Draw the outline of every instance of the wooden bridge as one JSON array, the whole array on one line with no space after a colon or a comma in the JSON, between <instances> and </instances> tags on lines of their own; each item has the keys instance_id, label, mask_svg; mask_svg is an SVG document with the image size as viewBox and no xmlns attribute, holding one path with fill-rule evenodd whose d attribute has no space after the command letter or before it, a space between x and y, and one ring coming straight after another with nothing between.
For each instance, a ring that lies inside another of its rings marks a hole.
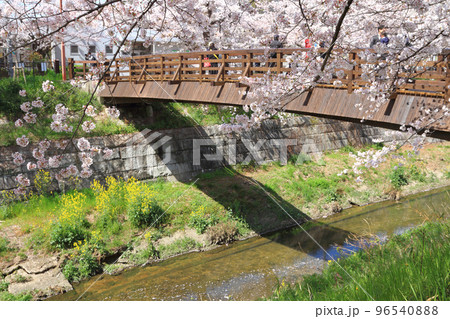
<instances>
[{"instance_id":1,"label":"wooden bridge","mask_svg":"<svg viewBox=\"0 0 450 319\"><path fill-rule=\"evenodd\" d=\"M241 77L260 77L269 72L276 74L290 71L289 56L296 52L305 52L309 49L281 49L271 50L273 58L267 58L267 50L258 49L252 50L214 51L143 56L131 57L106 63L112 63L105 79L107 86L99 95L115 105L122 104L140 103L145 99L241 106L251 102L247 95L251 88L241 83ZM421 106L433 107L442 106L444 101L450 99L450 58L449 51L416 65L413 72L402 72L397 76L409 80L391 95L390 101L384 105L365 123L369 125L393 129L397 129L403 124L407 124L424 117L421 110ZM352 94L353 90L368 84L361 77L363 64L368 63L359 58L357 52L351 52L348 59L354 63L353 69L345 71L341 86L337 87L330 83L319 83L313 90L296 98L287 104L285 111L295 113L354 122L358 122L367 117L365 110L359 110L353 106L358 103L369 104L360 94ZM90 61L77 61L69 60L69 77L85 76L96 62ZM444 125L434 126L432 136L450 141L450 125L448 117ZM210 54L214 54L218 59L207 59Z\"/></svg>"}]
</instances>

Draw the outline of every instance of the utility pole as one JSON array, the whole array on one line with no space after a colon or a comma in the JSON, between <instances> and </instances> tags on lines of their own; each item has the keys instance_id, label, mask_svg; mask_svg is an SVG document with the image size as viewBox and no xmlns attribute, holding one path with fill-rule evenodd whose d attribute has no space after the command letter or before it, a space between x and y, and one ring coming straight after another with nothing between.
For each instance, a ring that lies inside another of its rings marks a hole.
<instances>
[{"instance_id":1,"label":"utility pole","mask_svg":"<svg viewBox=\"0 0 450 319\"><path fill-rule=\"evenodd\" d=\"M64 34L62 39L61 46L61 61L62 73L62 77L63 81L66 81L66 71L65 54L65 49L64 38ZM61 14L63 11L63 7L62 0L60 0L60 8Z\"/></svg>"}]
</instances>

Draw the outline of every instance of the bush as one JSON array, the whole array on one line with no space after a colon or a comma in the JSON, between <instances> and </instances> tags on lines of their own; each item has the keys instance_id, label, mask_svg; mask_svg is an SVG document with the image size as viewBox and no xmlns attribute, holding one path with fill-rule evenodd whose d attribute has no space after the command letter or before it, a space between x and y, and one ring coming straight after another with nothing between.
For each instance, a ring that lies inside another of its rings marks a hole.
<instances>
[{"instance_id":1,"label":"bush","mask_svg":"<svg viewBox=\"0 0 450 319\"><path fill-rule=\"evenodd\" d=\"M213 214L206 214L205 209L202 205L200 208L195 211L191 212L188 223L188 226L195 229L196 230L198 234L203 234L207 228L212 226L218 223L219 220L218 217Z\"/></svg>"},{"instance_id":2,"label":"bush","mask_svg":"<svg viewBox=\"0 0 450 319\"><path fill-rule=\"evenodd\" d=\"M11 117L20 113L21 112L20 108L20 104L23 102L23 98L19 95L19 91L23 89L19 82L8 79L4 79L0 81L0 115Z\"/></svg>"},{"instance_id":3,"label":"bush","mask_svg":"<svg viewBox=\"0 0 450 319\"><path fill-rule=\"evenodd\" d=\"M84 227L83 223L76 223L66 224L59 222L52 224L50 234L50 243L53 247L61 249L67 248L71 248L75 242L81 241L85 239L87 232L83 229Z\"/></svg>"},{"instance_id":4,"label":"bush","mask_svg":"<svg viewBox=\"0 0 450 319\"><path fill-rule=\"evenodd\" d=\"M208 240L213 244L227 244L235 240L239 233L235 223L231 222L223 222L213 226L209 228L207 232Z\"/></svg>"},{"instance_id":5,"label":"bush","mask_svg":"<svg viewBox=\"0 0 450 319\"><path fill-rule=\"evenodd\" d=\"M127 212L128 219L133 226L140 228L155 224L156 226L162 222L160 218L163 212L161 208L154 199L154 192L148 184L143 183L131 178L125 182L122 180L107 176L105 188L98 181L94 181L91 186L96 194L96 208L100 215L98 221L102 229L111 229L111 226L115 225L122 216L123 212Z\"/></svg>"},{"instance_id":6,"label":"bush","mask_svg":"<svg viewBox=\"0 0 450 319\"><path fill-rule=\"evenodd\" d=\"M131 198L128 207L128 218L132 225L136 227L140 228L152 225L156 225L162 221L159 218L164 212L160 206L153 200L153 194L149 192L143 186L142 192Z\"/></svg>"},{"instance_id":7,"label":"bush","mask_svg":"<svg viewBox=\"0 0 450 319\"><path fill-rule=\"evenodd\" d=\"M408 181L404 166L398 166L400 167L395 166L389 175L389 178L392 186L397 190L404 186L408 184Z\"/></svg>"},{"instance_id":8,"label":"bush","mask_svg":"<svg viewBox=\"0 0 450 319\"><path fill-rule=\"evenodd\" d=\"M72 259L68 260L65 264L62 271L67 280L72 281L79 281L83 279L87 278L98 273L101 269L100 265L97 262L93 255L95 249L89 242L83 241L85 242L79 241L74 244L74 253L71 255Z\"/></svg>"},{"instance_id":9,"label":"bush","mask_svg":"<svg viewBox=\"0 0 450 319\"><path fill-rule=\"evenodd\" d=\"M87 234L86 228L88 225L83 208L85 206L86 196L83 194L75 191L74 193L61 196L61 204L62 210L57 220L51 224L50 233L50 243L53 247L61 249L72 247L74 243L84 240Z\"/></svg>"},{"instance_id":10,"label":"bush","mask_svg":"<svg viewBox=\"0 0 450 319\"><path fill-rule=\"evenodd\" d=\"M96 196L96 209L99 214L98 222L100 227L104 229L110 228L111 225L117 223L118 220L123 212L126 211L126 190L122 181L110 176L106 178L106 185L102 186L96 179L91 185L91 188L94 192Z\"/></svg>"}]
</instances>

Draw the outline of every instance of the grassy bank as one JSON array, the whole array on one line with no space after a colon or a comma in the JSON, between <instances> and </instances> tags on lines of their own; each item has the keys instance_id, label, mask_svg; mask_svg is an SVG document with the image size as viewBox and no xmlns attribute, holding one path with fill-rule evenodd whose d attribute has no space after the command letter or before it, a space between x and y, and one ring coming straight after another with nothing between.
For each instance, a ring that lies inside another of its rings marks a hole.
<instances>
[{"instance_id":1,"label":"grassy bank","mask_svg":"<svg viewBox=\"0 0 450 319\"><path fill-rule=\"evenodd\" d=\"M270 300L312 300L316 301L325 300L332 301L363 300L392 301L401 300L405 301L450 300L450 272L450 224L448 220L439 222L431 222L404 234L395 236L385 244L364 250L338 261L343 269L335 263L330 263L321 274L309 275L304 277L301 283L292 286L282 283L275 291ZM361 288L366 289L367 295ZM349 274L354 280L350 279Z\"/></svg>"},{"instance_id":2,"label":"grassy bank","mask_svg":"<svg viewBox=\"0 0 450 319\"><path fill-rule=\"evenodd\" d=\"M326 153L319 159L314 160L304 155L300 162L294 155L286 166L275 163L262 166L240 165L203 174L195 184L159 180L146 183L133 180L123 181L108 177L107 184L93 183L91 188L60 194L48 194L44 188L24 202L12 202L0 211L0 266L10 263L16 259L24 260L35 254L63 256L62 270L70 281L80 280L99 272L103 268L112 273L118 267L105 264L105 257L118 252L127 251L122 258L129 264L141 264L151 260L161 259L193 249L202 249L215 244L223 244L256 233L262 233L292 225L292 220L279 208L278 203L296 219L303 221L333 214L352 203L362 204L448 184L450 180L449 167L442 165L449 162L449 143L428 145L419 157L407 156L408 149L403 150L406 160L400 170L395 163L385 163L377 171L367 171L364 175L366 183L356 183L353 173L339 174L343 169L352 167L352 159L347 153L357 151L350 147ZM377 148L379 144L364 147Z\"/></svg>"},{"instance_id":3,"label":"grassy bank","mask_svg":"<svg viewBox=\"0 0 450 319\"><path fill-rule=\"evenodd\" d=\"M22 77L17 80L8 78L0 79L0 118L4 121L0 126L0 146L4 146L15 145L16 138L26 135L31 141L35 142L44 139L58 139L71 137L73 133L63 132L54 132L50 127L52 120L52 115L55 111L55 106L60 103L65 105L69 109L68 118L68 124L76 128L77 125L83 112L82 106L87 104L90 98L90 94L78 88L74 87L69 83L61 81L61 75L51 71L44 75L40 76L36 75L27 76L26 83ZM100 136L112 134L130 133L138 130L132 124L124 122L120 120L114 120L107 117L104 111L105 107L96 99L92 99L91 104L96 108L97 116L92 118L88 117L86 118L95 121L96 128L89 133L84 132L80 129L77 136ZM21 103L33 101L39 97L44 103L44 107L39 109L34 108L32 112L38 115L38 119L37 123L20 127L15 127L14 123L17 119L22 118L24 114L20 108ZM47 80L53 81L55 89L46 93L42 92L42 83ZM23 97L19 95L19 90L26 90L26 96Z\"/></svg>"}]
</instances>

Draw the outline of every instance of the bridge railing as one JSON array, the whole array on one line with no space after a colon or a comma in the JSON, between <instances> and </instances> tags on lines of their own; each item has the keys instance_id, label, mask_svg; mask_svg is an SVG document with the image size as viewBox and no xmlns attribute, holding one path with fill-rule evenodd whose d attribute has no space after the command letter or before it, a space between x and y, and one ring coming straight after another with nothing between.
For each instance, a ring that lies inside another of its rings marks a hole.
<instances>
[{"instance_id":1,"label":"bridge railing","mask_svg":"<svg viewBox=\"0 0 450 319\"><path fill-rule=\"evenodd\" d=\"M225 83L240 83L242 77L261 77L268 72L278 74L291 71L290 56L295 53L307 53L310 49L293 48L270 50L261 49L249 50L233 50L178 53L158 55L136 56L113 61L107 61L104 65L112 64L105 78L106 82L111 84L122 82L144 83L148 81L166 81L174 84L187 81L200 82L209 82L213 85L221 85ZM431 95L439 97L449 97L450 74L449 67L449 53L445 52L426 61L421 62L409 70L403 69L399 70L397 77L406 81L396 93ZM343 78L337 79L334 74L332 81L319 83L323 87L338 87L333 84L338 79L342 84L338 86L351 92L356 88L363 86L369 82L361 77L365 65L383 63L381 59L375 62L370 63L360 58L357 51L352 51L346 59L353 64L353 68L349 70L345 69ZM98 66L96 61L71 61L69 63L69 77L85 76L92 67Z\"/></svg>"}]
</instances>

